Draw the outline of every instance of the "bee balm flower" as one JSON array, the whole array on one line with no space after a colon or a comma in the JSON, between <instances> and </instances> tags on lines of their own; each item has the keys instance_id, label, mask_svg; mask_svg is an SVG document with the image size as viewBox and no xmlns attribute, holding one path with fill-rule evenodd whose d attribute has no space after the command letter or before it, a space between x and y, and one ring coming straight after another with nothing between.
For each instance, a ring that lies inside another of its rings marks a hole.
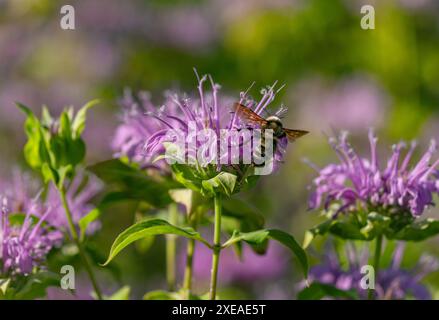
<instances>
[{"instance_id":1,"label":"bee balm flower","mask_svg":"<svg viewBox=\"0 0 439 320\"><path fill-rule=\"evenodd\" d=\"M46 212L37 222L33 221L33 217L32 211L28 211L22 224L20 225L14 225L9 222L9 211L7 198L3 197L2 204L0 222L0 259L2 262L4 272L14 275L18 274L27 275L31 273L35 267L39 267L44 263L46 256L53 247L59 244L62 237L62 233L56 230L52 230L44 224L49 212Z\"/></svg>"},{"instance_id":2,"label":"bee balm flower","mask_svg":"<svg viewBox=\"0 0 439 320\"><path fill-rule=\"evenodd\" d=\"M432 141L429 148L417 163L411 167L412 157L416 144L412 143L407 153L403 156L404 143L395 144L392 148L392 153L385 166L379 162L377 152L377 139L371 129L369 133L370 149L370 157L366 158L358 155L348 142L346 132L342 133L338 139L330 139L331 144L339 158L340 162L335 164L330 164L323 168L318 170L319 174L314 180L313 186L314 190L309 200L309 208L316 209L323 205L327 210L332 203L336 202L340 204L339 212L348 212L360 209L393 212L408 212L415 217L420 216L428 206L433 205L433 195L439 193L439 176L437 168L439 160L431 163L432 158L436 150L436 142Z\"/></svg>"}]
</instances>

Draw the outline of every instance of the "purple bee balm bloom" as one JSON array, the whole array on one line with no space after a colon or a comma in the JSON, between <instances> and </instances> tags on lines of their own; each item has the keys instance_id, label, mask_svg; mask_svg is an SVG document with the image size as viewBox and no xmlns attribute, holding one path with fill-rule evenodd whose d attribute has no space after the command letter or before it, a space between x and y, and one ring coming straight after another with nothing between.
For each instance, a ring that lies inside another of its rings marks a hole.
<instances>
[{"instance_id":1,"label":"purple bee balm bloom","mask_svg":"<svg viewBox=\"0 0 439 320\"><path fill-rule=\"evenodd\" d=\"M244 246L241 260L237 257L235 252L231 249L226 249L221 252L221 256L218 276L221 284L240 283L250 284L256 279L260 281L276 279L284 273L288 264L288 257L285 253L284 248L274 243L271 243L265 255L256 254L249 246ZM211 269L211 250L202 245L197 244L194 256L193 266L194 277L202 281L209 281ZM181 256L181 265L184 266L185 261L184 256Z\"/></svg>"},{"instance_id":2,"label":"purple bee balm bloom","mask_svg":"<svg viewBox=\"0 0 439 320\"><path fill-rule=\"evenodd\" d=\"M369 133L370 149L370 159L364 158L359 156L350 145L347 140L347 133L343 132L338 139L331 138L330 143L340 159L340 163L328 165L322 169L318 168L319 176L314 179L314 190L309 199L309 205L310 209L316 209L323 205L327 210L333 202L339 203L340 207L337 212L346 212L358 210L357 205L364 209L392 212L409 212L416 217L421 215L427 207L433 205L433 194L439 193L439 176L436 168L439 164L439 159L432 164L431 160L436 150L436 144L433 140L428 149L415 166L409 167L416 144L412 143L406 155L402 159L402 151L405 147L405 143L400 143L392 147L392 153L385 166L379 164L377 152L377 139L371 129Z\"/></svg>"},{"instance_id":3,"label":"purple bee balm bloom","mask_svg":"<svg viewBox=\"0 0 439 320\"><path fill-rule=\"evenodd\" d=\"M20 274L27 275L31 273L35 267L39 267L45 260L46 256L53 247L60 244L62 237L62 233L56 230L52 230L48 227L44 225L49 213L48 211L42 214L38 221L34 222L32 217L36 213L31 211L27 212L24 220L21 225L12 225L9 221L9 206L7 198L3 196L0 221L0 257L3 267L3 272L14 275Z\"/></svg>"},{"instance_id":4,"label":"purple bee balm bloom","mask_svg":"<svg viewBox=\"0 0 439 320\"><path fill-rule=\"evenodd\" d=\"M265 117L267 108L273 101L279 89L275 89L276 83L272 86L265 88L261 91L262 97L259 101L252 100L246 92L241 92L239 100L219 96L220 86L209 76L198 77L198 97L190 98L169 93L166 102L160 109L156 108L146 115L158 122L159 128L152 127L153 132L143 136L146 142L143 147L144 153L151 159L164 154L166 143L175 143L175 136L168 133L173 132L179 132L185 139L187 150L183 156L190 162L203 151L205 141L200 140L200 135L193 136L194 130L198 132L214 132L217 138L212 142L220 145L222 140L231 141L225 148L231 149L239 143L223 137L224 132L238 131L244 129L257 129L256 125L247 123L232 110L233 103L237 101L251 109L258 115ZM206 164L218 164L218 170L223 164L227 167L234 164L229 152L218 146L218 155L211 155L215 160L206 159ZM280 162L283 158L288 141L286 137L277 142L274 158L275 162ZM239 154L242 160L243 148L250 145L249 141L239 144ZM209 80L212 89L206 93L204 89L204 83ZM286 110L282 108L276 113L276 117ZM129 127L127 135L131 135L132 126ZM131 144L127 142L126 149L131 149Z\"/></svg>"},{"instance_id":5,"label":"purple bee balm bloom","mask_svg":"<svg viewBox=\"0 0 439 320\"><path fill-rule=\"evenodd\" d=\"M421 300L426 300L431 299L431 295L427 288L420 282L426 275L439 269L439 262L432 257L424 255L413 269L402 269L400 266L404 248L401 242L395 250L390 266L384 270L379 270L375 285L375 294L378 299L403 299L411 297ZM322 263L310 269L309 280L331 285L336 287L341 290L355 290L361 298L366 298L368 293L368 289L363 289L360 284L362 278L366 275L361 273L361 267L368 264L368 252L366 249L359 253L351 247L350 250L346 250L348 266L343 267L337 255L334 251L328 250L325 255Z\"/></svg>"}]
</instances>

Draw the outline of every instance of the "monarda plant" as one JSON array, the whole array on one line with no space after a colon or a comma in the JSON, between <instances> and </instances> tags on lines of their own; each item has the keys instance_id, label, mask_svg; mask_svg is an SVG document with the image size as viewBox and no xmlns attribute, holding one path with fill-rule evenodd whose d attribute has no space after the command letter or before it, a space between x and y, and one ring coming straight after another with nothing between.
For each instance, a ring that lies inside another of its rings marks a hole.
<instances>
[{"instance_id":1,"label":"monarda plant","mask_svg":"<svg viewBox=\"0 0 439 320\"><path fill-rule=\"evenodd\" d=\"M423 213L430 207L434 205L433 196L439 193L439 173L437 169L439 161L432 159L436 150L436 144L433 140L428 149L417 162L412 158L417 144L412 142L405 154L403 150L407 148L406 144L402 142L392 146L391 155L385 163L380 162L377 150L377 138L371 129L369 133L370 153L369 157L360 156L349 143L346 132L342 132L338 139L330 138L330 143L339 158L339 163L329 164L322 168L313 165L318 174L313 183L309 204L310 209L322 209L322 215L325 221L306 232L304 247L307 247L317 235L331 234L344 240L375 241L375 251L373 257L373 264L375 272L375 278L379 278L380 258L382 254L383 239L405 241L422 241L438 234L439 230L439 221L431 218L422 218ZM370 299L378 296L371 289L368 294Z\"/></svg>"},{"instance_id":2,"label":"monarda plant","mask_svg":"<svg viewBox=\"0 0 439 320\"><path fill-rule=\"evenodd\" d=\"M300 262L305 277L307 276L308 264L305 252L291 235L281 230L264 228L264 217L250 205L236 197L241 191L252 187L259 177L257 173L259 168L253 161L243 161L245 145L251 145L251 153L264 154L267 140L255 147L254 139L233 141L228 134L226 138L221 134L259 129L257 125L250 125L240 118L232 107L235 102L245 105L259 116L265 117L268 113L267 108L273 101L277 92L274 85L262 90L262 98L258 101L253 100L245 91L236 99L220 96L220 86L209 76L198 76L197 96L188 96L167 92L162 107L157 107L151 103L148 94L142 93L136 101L128 96L129 105L123 116L123 121L117 132L113 145L117 152L118 159L112 160L93 166L91 170L104 180L109 180L119 187L118 192L155 208L168 208L178 203L186 214L178 217L170 214L142 219L121 233L113 243L106 264L110 263L123 249L133 242L161 234L188 238L185 277L182 290L169 292L158 291L145 294L146 299L167 298L217 298L218 268L222 249L233 246L240 253L245 242L259 253L265 253L269 239L278 241L290 249ZM209 293L204 296L194 296L191 291L194 247L194 242L199 242L211 251L212 268ZM273 154L270 160L275 168L282 160L288 141L286 136L275 140ZM213 240L204 239L197 230L202 225L211 225ZM210 144L205 144L206 135L196 135L192 134L194 127L197 132L215 134ZM183 148L176 143L175 131L183 138ZM226 151L219 146L229 138L231 143ZM168 268L175 268L175 260L168 255ZM227 153L233 147L239 156L235 159ZM223 242L221 234L229 234L229 239ZM210 90L205 91L205 81L210 82ZM286 111L282 107L275 115ZM224 219L233 223L222 224ZM199 154L205 155L200 162ZM213 211L213 217L208 213Z\"/></svg>"}]
</instances>

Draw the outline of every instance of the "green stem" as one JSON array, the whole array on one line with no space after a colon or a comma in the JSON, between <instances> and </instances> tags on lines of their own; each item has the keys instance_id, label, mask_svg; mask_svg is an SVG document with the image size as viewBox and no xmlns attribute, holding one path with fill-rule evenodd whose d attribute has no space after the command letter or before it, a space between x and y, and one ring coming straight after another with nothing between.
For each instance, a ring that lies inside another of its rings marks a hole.
<instances>
[{"instance_id":1,"label":"green stem","mask_svg":"<svg viewBox=\"0 0 439 320\"><path fill-rule=\"evenodd\" d=\"M374 258L374 264L373 264L375 275L374 279L376 284L376 282L378 278L380 261L382 246L383 235L378 235L376 239ZM369 289L368 295L368 299L371 300L375 299L374 290L375 289Z\"/></svg>"},{"instance_id":2,"label":"green stem","mask_svg":"<svg viewBox=\"0 0 439 320\"><path fill-rule=\"evenodd\" d=\"M188 239L187 248L186 264L185 269L184 278L183 289L185 293L185 298L189 300L190 299L192 282L193 268L193 258L195 246L195 240L191 239Z\"/></svg>"},{"instance_id":3,"label":"green stem","mask_svg":"<svg viewBox=\"0 0 439 320\"><path fill-rule=\"evenodd\" d=\"M78 251L82 260L91 282L98 299L102 301L102 294L100 289L98 285L92 269L89 263L85 252L81 242L78 235L76 228L73 221L72 214L68 205L66 197L66 192L64 187L60 187L59 191L62 203L67 218L71 236L78 249Z\"/></svg>"},{"instance_id":4,"label":"green stem","mask_svg":"<svg viewBox=\"0 0 439 320\"><path fill-rule=\"evenodd\" d=\"M219 262L221 247L221 218L222 212L221 195L217 194L214 198L214 209L215 213L214 230L214 238L212 260L211 278L210 295L210 300L215 300L216 296L217 282L218 270Z\"/></svg>"},{"instance_id":5,"label":"green stem","mask_svg":"<svg viewBox=\"0 0 439 320\"><path fill-rule=\"evenodd\" d=\"M168 287L169 291L174 291L176 287L176 235L166 235L166 271ZM178 222L178 209L176 204L171 204L169 207L169 223L175 226Z\"/></svg>"}]
</instances>

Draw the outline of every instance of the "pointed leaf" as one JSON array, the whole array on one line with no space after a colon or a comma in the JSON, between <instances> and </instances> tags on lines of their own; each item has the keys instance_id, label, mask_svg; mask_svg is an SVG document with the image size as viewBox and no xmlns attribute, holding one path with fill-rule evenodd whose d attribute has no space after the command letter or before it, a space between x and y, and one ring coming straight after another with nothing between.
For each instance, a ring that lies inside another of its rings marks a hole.
<instances>
[{"instance_id":1,"label":"pointed leaf","mask_svg":"<svg viewBox=\"0 0 439 320\"><path fill-rule=\"evenodd\" d=\"M410 241L422 241L439 234L439 221L430 218L420 221L416 221L407 226L400 231L393 235L388 235L388 239L389 238L397 240Z\"/></svg>"},{"instance_id":2,"label":"pointed leaf","mask_svg":"<svg viewBox=\"0 0 439 320\"><path fill-rule=\"evenodd\" d=\"M199 241L210 247L209 243L204 239L202 238L200 234L191 228L184 228L172 225L165 220L157 219L142 221L133 225L124 231L117 237L112 246L107 261L103 265L107 265L122 250L127 246L135 241L143 238L149 236L168 234L172 234Z\"/></svg>"},{"instance_id":3,"label":"pointed leaf","mask_svg":"<svg viewBox=\"0 0 439 320\"><path fill-rule=\"evenodd\" d=\"M129 300L131 289L129 286L125 286L118 290L110 296L105 299L107 300Z\"/></svg>"},{"instance_id":4,"label":"pointed leaf","mask_svg":"<svg viewBox=\"0 0 439 320\"><path fill-rule=\"evenodd\" d=\"M287 233L283 231L275 229L265 229L252 232L246 233L235 232L232 236L222 247L227 247L235 243L240 241L244 241L250 244L256 245L261 244L270 239L276 240L291 250L295 255L298 259L305 277L306 279L308 275L308 263L307 256L305 252L302 247L298 244L294 237Z\"/></svg>"},{"instance_id":5,"label":"pointed leaf","mask_svg":"<svg viewBox=\"0 0 439 320\"><path fill-rule=\"evenodd\" d=\"M86 118L88 110L92 107L99 103L99 100L92 100L86 104L78 111L72 124L73 137L76 138L80 137L85 127Z\"/></svg>"},{"instance_id":6,"label":"pointed leaf","mask_svg":"<svg viewBox=\"0 0 439 320\"><path fill-rule=\"evenodd\" d=\"M320 300L329 297L333 298L354 299L358 299L358 295L352 290L348 291L341 290L331 285L315 282L313 282L310 286L303 289L298 295L298 300Z\"/></svg>"},{"instance_id":7,"label":"pointed leaf","mask_svg":"<svg viewBox=\"0 0 439 320\"><path fill-rule=\"evenodd\" d=\"M108 184L117 186L119 189L119 199L123 200L125 196L127 199L144 201L156 207L166 207L172 200L168 192L168 191L175 186L167 181L158 181L149 176L141 170L124 163L117 159L113 159L99 163L87 168L102 180Z\"/></svg>"}]
</instances>

